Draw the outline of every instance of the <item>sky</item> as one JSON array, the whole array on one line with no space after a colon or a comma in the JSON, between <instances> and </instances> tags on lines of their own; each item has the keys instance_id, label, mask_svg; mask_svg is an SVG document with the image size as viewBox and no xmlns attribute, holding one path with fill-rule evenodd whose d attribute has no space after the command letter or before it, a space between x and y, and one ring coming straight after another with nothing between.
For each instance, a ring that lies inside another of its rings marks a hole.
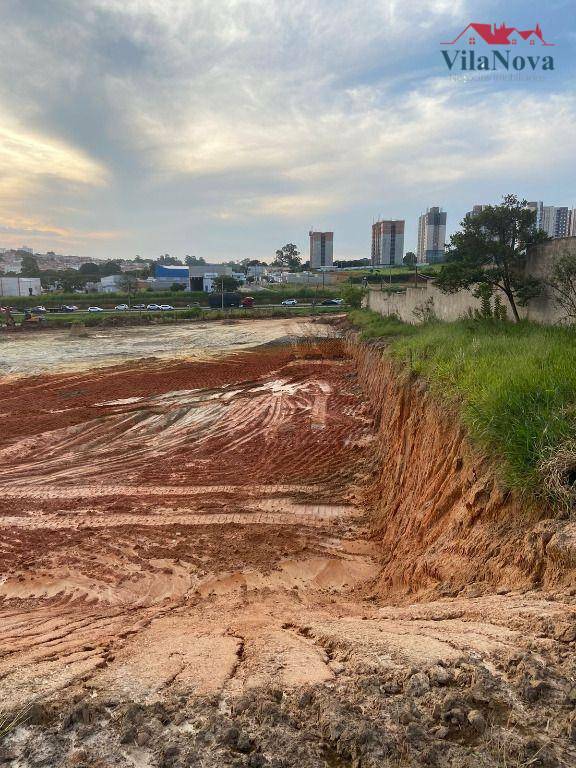
<instances>
[{"instance_id":1,"label":"sky","mask_svg":"<svg viewBox=\"0 0 576 768\"><path fill-rule=\"evenodd\" d=\"M573 0L505 0L265 0L0 0L0 248L21 246L104 259L196 255L211 261L250 258L272 260L276 249L292 241L308 254L308 229L334 230L334 259L362 258L370 255L371 223L377 217L406 219L406 249L416 248L418 215L435 204L448 211L448 232L453 232L474 203L498 202L506 192L548 204L576 206L576 29ZM451 77L439 51L470 22L502 23L528 29L540 23L545 37L557 45L526 52L554 56L556 70L539 74L540 80L482 81Z\"/></svg>"}]
</instances>

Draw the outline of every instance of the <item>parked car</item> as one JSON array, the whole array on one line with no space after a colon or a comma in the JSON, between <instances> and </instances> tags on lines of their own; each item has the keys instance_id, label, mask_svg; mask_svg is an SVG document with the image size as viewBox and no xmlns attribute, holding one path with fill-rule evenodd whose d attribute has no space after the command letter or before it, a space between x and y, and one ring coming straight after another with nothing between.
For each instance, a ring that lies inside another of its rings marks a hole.
<instances>
[{"instance_id":1,"label":"parked car","mask_svg":"<svg viewBox=\"0 0 576 768\"><path fill-rule=\"evenodd\" d=\"M137 305L133 305L132 308L134 310L144 310L146 309L146 305L144 304L135 304Z\"/></svg>"},{"instance_id":2,"label":"parked car","mask_svg":"<svg viewBox=\"0 0 576 768\"><path fill-rule=\"evenodd\" d=\"M115 310L118 311L125 311L129 310L129 306L126 304L120 304L116 306L115 305Z\"/></svg>"},{"instance_id":3,"label":"parked car","mask_svg":"<svg viewBox=\"0 0 576 768\"><path fill-rule=\"evenodd\" d=\"M41 314L45 314L47 311L45 307L40 305L38 306L32 307L32 309L30 310L32 314L37 314L37 315Z\"/></svg>"},{"instance_id":4,"label":"parked car","mask_svg":"<svg viewBox=\"0 0 576 768\"><path fill-rule=\"evenodd\" d=\"M247 296L242 299L241 304L242 308L252 308L254 305L254 297L250 296Z\"/></svg>"},{"instance_id":5,"label":"parked car","mask_svg":"<svg viewBox=\"0 0 576 768\"><path fill-rule=\"evenodd\" d=\"M174 310L174 307L171 305L167 304L163 304L158 308L163 311L170 311Z\"/></svg>"},{"instance_id":6,"label":"parked car","mask_svg":"<svg viewBox=\"0 0 576 768\"><path fill-rule=\"evenodd\" d=\"M283 306L293 306L298 304L297 300L295 299L288 299L281 302L282 307Z\"/></svg>"},{"instance_id":7,"label":"parked car","mask_svg":"<svg viewBox=\"0 0 576 768\"><path fill-rule=\"evenodd\" d=\"M94 306L91 306L90 308L89 306L87 311L91 313L101 312L105 311L102 308Z\"/></svg>"},{"instance_id":8,"label":"parked car","mask_svg":"<svg viewBox=\"0 0 576 768\"><path fill-rule=\"evenodd\" d=\"M78 306L74 305L65 305L62 307L62 311L69 312L74 312L79 311L79 310Z\"/></svg>"},{"instance_id":9,"label":"parked car","mask_svg":"<svg viewBox=\"0 0 576 768\"><path fill-rule=\"evenodd\" d=\"M343 299L340 299L333 298L329 299L325 299L320 303L325 306L332 305L339 305L343 303Z\"/></svg>"},{"instance_id":10,"label":"parked car","mask_svg":"<svg viewBox=\"0 0 576 768\"><path fill-rule=\"evenodd\" d=\"M153 303L146 305L146 309L149 311L158 311L161 309L160 305Z\"/></svg>"}]
</instances>

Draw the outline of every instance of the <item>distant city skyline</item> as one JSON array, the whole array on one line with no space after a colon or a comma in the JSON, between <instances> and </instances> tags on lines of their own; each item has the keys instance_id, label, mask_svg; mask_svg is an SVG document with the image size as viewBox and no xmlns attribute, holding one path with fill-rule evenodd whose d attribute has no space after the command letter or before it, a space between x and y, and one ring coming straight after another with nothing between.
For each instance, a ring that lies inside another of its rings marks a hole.
<instances>
[{"instance_id":1,"label":"distant city skyline","mask_svg":"<svg viewBox=\"0 0 576 768\"><path fill-rule=\"evenodd\" d=\"M382 217L372 223L372 238L370 251L366 254L351 256L337 255L335 260L366 259L374 260L375 245L375 225L393 221L402 224L402 253L413 251L420 263L425 260L425 250L436 250L436 254L431 254L431 263L442 261L443 246L449 243L447 224L448 213L440 206L428 206L414 224L415 239L410 233L410 223L403 220L387 220ZM552 238L576 236L576 207L544 205L542 201L534 202L528 201L526 205L536 213L536 224ZM308 233L308 250L298 245L305 262L307 253L312 267L331 266L334 260L333 251L334 232L322 232L311 229ZM45 252L34 251L30 246L20 245L13 248L0 247L0 258L5 251L18 250L36 254L51 254L68 259L76 259L80 261L103 260L131 261L137 256L100 256L86 257L79 254L61 254L49 249ZM502 200L497 200L489 203L474 204L451 229L455 231L465 216L479 213L489 205L498 205ZM148 256L137 255L145 259L152 260L167 253L163 251L159 254ZM169 253L170 256L184 260L189 254ZM406 239L410 244L414 238L416 242L415 247L406 246ZM261 258L271 264L275 256ZM230 257L219 261L242 260ZM322 256L322 238L324 238L324 256ZM298 241L298 237L292 237L292 241ZM377 258L387 258L380 254Z\"/></svg>"},{"instance_id":2,"label":"distant city skyline","mask_svg":"<svg viewBox=\"0 0 576 768\"><path fill-rule=\"evenodd\" d=\"M447 239L476 200L498 203L506 193L573 209L576 108L574 38L571 0L541 3L512 0L506 4L506 22L519 29L533 29L538 22L554 45L555 70L545 79L482 80L450 78L439 54L440 41L454 39L473 19L479 23L501 22L502 5L494 0L405 0L287 3L282 0L214 0L210 3L186 3L181 0L56 0L50 3L4 3L2 10L0 101L0 244L102 259L197 254L212 262L246 258L272 260L276 249L292 241L306 254L309 229L336 232L338 259L364 258L371 253L370 225L377 217L406 220L405 250L417 251L418 216L433 203L448 211Z\"/></svg>"}]
</instances>

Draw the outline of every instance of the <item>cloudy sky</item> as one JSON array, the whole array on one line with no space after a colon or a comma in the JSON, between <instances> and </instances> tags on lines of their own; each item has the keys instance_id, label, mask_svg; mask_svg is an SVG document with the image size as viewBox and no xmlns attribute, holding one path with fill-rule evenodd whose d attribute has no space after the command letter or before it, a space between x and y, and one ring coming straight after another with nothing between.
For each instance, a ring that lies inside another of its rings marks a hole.
<instances>
[{"instance_id":1,"label":"cloudy sky","mask_svg":"<svg viewBox=\"0 0 576 768\"><path fill-rule=\"evenodd\" d=\"M407 219L407 248L415 247L417 215L432 204L445 207L452 230L474 202L496 202L506 191L553 204L576 205L576 54L576 27L573 0L309 0L0 0L0 247L25 245L98 258L194 254L214 261L248 257L270 259L276 248L291 240L306 251L308 228L335 230L335 259L369 256L371 222L376 216ZM538 23L557 47L527 51L554 55L557 70L537 81L477 82L451 79L440 53L441 42L454 37L470 22L502 22L525 29Z\"/></svg>"}]
</instances>

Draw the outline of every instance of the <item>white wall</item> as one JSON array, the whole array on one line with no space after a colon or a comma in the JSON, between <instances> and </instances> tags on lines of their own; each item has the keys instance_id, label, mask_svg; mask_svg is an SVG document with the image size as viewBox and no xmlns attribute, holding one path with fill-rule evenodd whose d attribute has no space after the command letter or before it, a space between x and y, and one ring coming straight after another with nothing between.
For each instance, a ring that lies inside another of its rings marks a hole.
<instances>
[{"instance_id":1,"label":"white wall","mask_svg":"<svg viewBox=\"0 0 576 768\"><path fill-rule=\"evenodd\" d=\"M37 296L42 293L41 282L40 278L5 277L0 277L0 296L28 296L30 295Z\"/></svg>"}]
</instances>

